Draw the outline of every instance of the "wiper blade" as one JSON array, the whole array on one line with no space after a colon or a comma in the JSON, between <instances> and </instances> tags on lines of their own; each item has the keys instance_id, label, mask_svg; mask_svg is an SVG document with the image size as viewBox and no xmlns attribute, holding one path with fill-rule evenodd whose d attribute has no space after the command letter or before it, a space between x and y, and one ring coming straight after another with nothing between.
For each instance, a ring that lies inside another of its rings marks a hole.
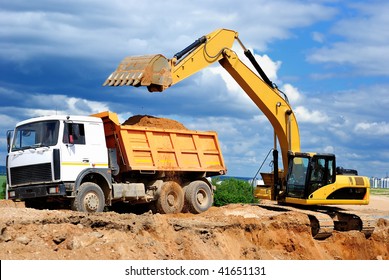
<instances>
[{"instance_id":1,"label":"wiper blade","mask_svg":"<svg viewBox=\"0 0 389 280\"><path fill-rule=\"evenodd\" d=\"M30 149L32 149L36 150L38 148L43 147L50 148L50 145L41 143L37 143L33 145L25 146L17 148L13 148L12 151L22 151Z\"/></svg>"},{"instance_id":2,"label":"wiper blade","mask_svg":"<svg viewBox=\"0 0 389 280\"><path fill-rule=\"evenodd\" d=\"M34 148L34 149L42 147L51 147L47 144L41 143L35 143L34 145L27 147L30 148Z\"/></svg>"}]
</instances>

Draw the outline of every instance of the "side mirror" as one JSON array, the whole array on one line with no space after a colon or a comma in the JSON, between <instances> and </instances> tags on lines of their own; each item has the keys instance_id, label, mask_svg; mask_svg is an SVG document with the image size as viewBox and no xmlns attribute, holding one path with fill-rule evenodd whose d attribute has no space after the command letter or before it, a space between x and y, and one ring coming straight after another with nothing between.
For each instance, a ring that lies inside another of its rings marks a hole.
<instances>
[{"instance_id":1,"label":"side mirror","mask_svg":"<svg viewBox=\"0 0 389 280\"><path fill-rule=\"evenodd\" d=\"M8 130L7 133L7 152L9 152L11 147L11 141L13 137L13 132L15 131L11 130Z\"/></svg>"}]
</instances>

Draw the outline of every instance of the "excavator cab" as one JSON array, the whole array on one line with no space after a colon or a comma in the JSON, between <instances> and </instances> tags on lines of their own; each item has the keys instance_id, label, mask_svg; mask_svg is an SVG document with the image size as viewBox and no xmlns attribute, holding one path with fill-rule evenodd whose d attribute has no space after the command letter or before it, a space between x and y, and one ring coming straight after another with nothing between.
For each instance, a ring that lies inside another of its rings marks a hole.
<instances>
[{"instance_id":1,"label":"excavator cab","mask_svg":"<svg viewBox=\"0 0 389 280\"><path fill-rule=\"evenodd\" d=\"M336 167L335 154L330 154L290 153L289 158L288 171L286 179L284 202L293 204L306 205L331 205L350 204L359 205L368 204L369 200L369 190L370 184L367 177L360 176L353 174L339 174Z\"/></svg>"},{"instance_id":2,"label":"excavator cab","mask_svg":"<svg viewBox=\"0 0 389 280\"><path fill-rule=\"evenodd\" d=\"M319 189L335 182L336 178L336 174L335 155L331 154L318 154L296 153L289 156L289 167L286 185L286 197L309 199L314 192Z\"/></svg>"}]
</instances>

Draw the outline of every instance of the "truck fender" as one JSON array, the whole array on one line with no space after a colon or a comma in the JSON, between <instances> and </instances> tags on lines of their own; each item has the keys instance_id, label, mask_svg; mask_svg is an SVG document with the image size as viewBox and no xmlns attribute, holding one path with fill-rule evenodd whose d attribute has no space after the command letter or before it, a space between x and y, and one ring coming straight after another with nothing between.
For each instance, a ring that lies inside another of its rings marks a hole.
<instances>
[{"instance_id":1,"label":"truck fender","mask_svg":"<svg viewBox=\"0 0 389 280\"><path fill-rule=\"evenodd\" d=\"M106 199L106 204L110 204L111 203L107 203L111 200L112 196L112 192L111 175L110 170L105 168L88 168L80 172L75 181L75 195L78 191L78 190L82 183L87 182L92 182L97 184L103 191Z\"/></svg>"}]
</instances>

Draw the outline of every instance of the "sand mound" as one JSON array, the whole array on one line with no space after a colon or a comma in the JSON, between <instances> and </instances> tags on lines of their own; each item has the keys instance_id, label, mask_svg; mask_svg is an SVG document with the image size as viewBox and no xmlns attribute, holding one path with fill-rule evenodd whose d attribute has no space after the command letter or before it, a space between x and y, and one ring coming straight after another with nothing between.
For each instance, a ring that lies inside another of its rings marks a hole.
<instances>
[{"instance_id":1,"label":"sand mound","mask_svg":"<svg viewBox=\"0 0 389 280\"><path fill-rule=\"evenodd\" d=\"M272 211L253 205L242 205L236 204L218 208L213 206L207 211L198 215L186 213L164 215L147 213L139 214L108 212L91 214L62 210L39 210L28 208L18 208L13 205L0 208L0 260L19 259L31 260L36 259L90 259L113 260L121 259L150 260L229 259L233 260L274 259L293 260L316 259L341 259L346 260L360 259L365 260L376 259L389 260L389 221L381 218L372 236L368 239L359 231L337 232L324 241L312 239L308 216L301 213ZM386 214L384 212L374 212L380 215Z\"/></svg>"},{"instance_id":2,"label":"sand mound","mask_svg":"<svg viewBox=\"0 0 389 280\"><path fill-rule=\"evenodd\" d=\"M167 129L188 130L184 125L177 121L171 119L163 118L156 117L147 115L136 115L127 119L123 124L124 125L129 125L142 126L158 128Z\"/></svg>"}]
</instances>

